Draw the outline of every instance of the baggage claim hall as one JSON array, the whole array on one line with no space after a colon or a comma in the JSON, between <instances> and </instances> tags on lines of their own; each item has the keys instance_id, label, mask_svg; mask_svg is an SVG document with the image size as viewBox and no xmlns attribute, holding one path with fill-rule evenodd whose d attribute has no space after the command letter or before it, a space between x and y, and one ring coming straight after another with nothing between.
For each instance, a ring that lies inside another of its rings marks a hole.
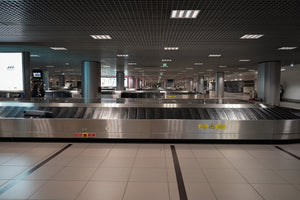
<instances>
[{"instance_id":1,"label":"baggage claim hall","mask_svg":"<svg viewBox=\"0 0 300 200\"><path fill-rule=\"evenodd\" d=\"M300 0L75 0L0 0L0 200L211 200L300 200Z\"/></svg>"}]
</instances>

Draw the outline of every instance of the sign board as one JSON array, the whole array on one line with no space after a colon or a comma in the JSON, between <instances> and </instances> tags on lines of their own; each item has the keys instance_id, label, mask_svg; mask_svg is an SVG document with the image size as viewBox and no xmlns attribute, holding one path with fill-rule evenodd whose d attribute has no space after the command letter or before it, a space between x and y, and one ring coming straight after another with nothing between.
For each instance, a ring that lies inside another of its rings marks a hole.
<instances>
[{"instance_id":1,"label":"sign board","mask_svg":"<svg viewBox=\"0 0 300 200\"><path fill-rule=\"evenodd\" d=\"M23 81L23 55L20 51L19 53L0 53L0 91L13 92L20 92L24 90Z\"/></svg>"}]
</instances>

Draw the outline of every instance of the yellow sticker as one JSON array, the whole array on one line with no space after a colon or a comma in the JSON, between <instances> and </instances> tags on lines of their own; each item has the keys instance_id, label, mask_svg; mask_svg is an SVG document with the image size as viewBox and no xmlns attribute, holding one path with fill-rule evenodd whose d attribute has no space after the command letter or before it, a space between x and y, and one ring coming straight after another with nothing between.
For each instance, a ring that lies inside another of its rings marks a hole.
<instances>
[{"instance_id":1,"label":"yellow sticker","mask_svg":"<svg viewBox=\"0 0 300 200\"><path fill-rule=\"evenodd\" d=\"M215 128L213 124L211 124L209 128L212 129L214 129Z\"/></svg>"},{"instance_id":2,"label":"yellow sticker","mask_svg":"<svg viewBox=\"0 0 300 200\"><path fill-rule=\"evenodd\" d=\"M167 96L170 98L176 98L176 96Z\"/></svg>"},{"instance_id":3,"label":"yellow sticker","mask_svg":"<svg viewBox=\"0 0 300 200\"><path fill-rule=\"evenodd\" d=\"M226 128L225 124L216 124L216 129L225 129Z\"/></svg>"},{"instance_id":4,"label":"yellow sticker","mask_svg":"<svg viewBox=\"0 0 300 200\"><path fill-rule=\"evenodd\" d=\"M87 132L83 132L82 134L82 138L88 138L88 133Z\"/></svg>"},{"instance_id":5,"label":"yellow sticker","mask_svg":"<svg viewBox=\"0 0 300 200\"><path fill-rule=\"evenodd\" d=\"M198 125L199 129L208 129L208 124L200 124Z\"/></svg>"}]
</instances>

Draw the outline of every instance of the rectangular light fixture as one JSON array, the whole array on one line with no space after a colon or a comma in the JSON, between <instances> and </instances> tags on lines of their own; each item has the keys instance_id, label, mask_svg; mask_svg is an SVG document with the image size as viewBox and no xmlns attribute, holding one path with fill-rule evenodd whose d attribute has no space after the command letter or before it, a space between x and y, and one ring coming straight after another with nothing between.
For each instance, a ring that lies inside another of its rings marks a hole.
<instances>
[{"instance_id":1,"label":"rectangular light fixture","mask_svg":"<svg viewBox=\"0 0 300 200\"><path fill-rule=\"evenodd\" d=\"M140 68L133 68L137 70L142 69Z\"/></svg>"},{"instance_id":2,"label":"rectangular light fixture","mask_svg":"<svg viewBox=\"0 0 300 200\"><path fill-rule=\"evenodd\" d=\"M193 70L195 68L185 68L188 70Z\"/></svg>"},{"instance_id":3,"label":"rectangular light fixture","mask_svg":"<svg viewBox=\"0 0 300 200\"><path fill-rule=\"evenodd\" d=\"M117 57L128 57L128 54L117 54Z\"/></svg>"},{"instance_id":4,"label":"rectangular light fixture","mask_svg":"<svg viewBox=\"0 0 300 200\"><path fill-rule=\"evenodd\" d=\"M170 18L173 19L193 19L197 18L198 14L199 14L200 10L172 10Z\"/></svg>"},{"instance_id":5,"label":"rectangular light fixture","mask_svg":"<svg viewBox=\"0 0 300 200\"><path fill-rule=\"evenodd\" d=\"M101 40L109 39L113 39L108 35L89 35L94 39L103 39Z\"/></svg>"},{"instance_id":6,"label":"rectangular light fixture","mask_svg":"<svg viewBox=\"0 0 300 200\"><path fill-rule=\"evenodd\" d=\"M129 62L131 63L128 63L128 65L135 65L137 64L133 62Z\"/></svg>"},{"instance_id":7,"label":"rectangular light fixture","mask_svg":"<svg viewBox=\"0 0 300 200\"><path fill-rule=\"evenodd\" d=\"M214 71L211 69L207 69L207 71Z\"/></svg>"},{"instance_id":8,"label":"rectangular light fixture","mask_svg":"<svg viewBox=\"0 0 300 200\"><path fill-rule=\"evenodd\" d=\"M40 57L40 55L37 55L31 54L30 57Z\"/></svg>"},{"instance_id":9,"label":"rectangular light fixture","mask_svg":"<svg viewBox=\"0 0 300 200\"><path fill-rule=\"evenodd\" d=\"M247 34L241 37L239 38L242 39L258 39L264 36L263 34Z\"/></svg>"},{"instance_id":10,"label":"rectangular light fixture","mask_svg":"<svg viewBox=\"0 0 300 200\"><path fill-rule=\"evenodd\" d=\"M246 70L246 68L237 68L240 70Z\"/></svg>"},{"instance_id":11,"label":"rectangular light fixture","mask_svg":"<svg viewBox=\"0 0 300 200\"><path fill-rule=\"evenodd\" d=\"M292 50L298 48L296 47L282 47L278 48L278 50Z\"/></svg>"},{"instance_id":12,"label":"rectangular light fixture","mask_svg":"<svg viewBox=\"0 0 300 200\"><path fill-rule=\"evenodd\" d=\"M194 63L194 65L203 65L203 63Z\"/></svg>"},{"instance_id":13,"label":"rectangular light fixture","mask_svg":"<svg viewBox=\"0 0 300 200\"><path fill-rule=\"evenodd\" d=\"M228 66L218 66L221 68L226 68Z\"/></svg>"},{"instance_id":14,"label":"rectangular light fixture","mask_svg":"<svg viewBox=\"0 0 300 200\"><path fill-rule=\"evenodd\" d=\"M172 59L162 59L162 62L172 62Z\"/></svg>"},{"instance_id":15,"label":"rectangular light fixture","mask_svg":"<svg viewBox=\"0 0 300 200\"><path fill-rule=\"evenodd\" d=\"M208 57L221 57L221 54L209 54Z\"/></svg>"},{"instance_id":16,"label":"rectangular light fixture","mask_svg":"<svg viewBox=\"0 0 300 200\"><path fill-rule=\"evenodd\" d=\"M249 62L251 60L249 59L241 59L238 61L243 62Z\"/></svg>"},{"instance_id":17,"label":"rectangular light fixture","mask_svg":"<svg viewBox=\"0 0 300 200\"><path fill-rule=\"evenodd\" d=\"M64 47L50 47L50 49L55 50L68 50Z\"/></svg>"},{"instance_id":18,"label":"rectangular light fixture","mask_svg":"<svg viewBox=\"0 0 300 200\"><path fill-rule=\"evenodd\" d=\"M164 47L164 50L178 50L180 48L178 47Z\"/></svg>"},{"instance_id":19,"label":"rectangular light fixture","mask_svg":"<svg viewBox=\"0 0 300 200\"><path fill-rule=\"evenodd\" d=\"M105 66L102 67L106 68L110 68L110 66L103 65Z\"/></svg>"}]
</instances>

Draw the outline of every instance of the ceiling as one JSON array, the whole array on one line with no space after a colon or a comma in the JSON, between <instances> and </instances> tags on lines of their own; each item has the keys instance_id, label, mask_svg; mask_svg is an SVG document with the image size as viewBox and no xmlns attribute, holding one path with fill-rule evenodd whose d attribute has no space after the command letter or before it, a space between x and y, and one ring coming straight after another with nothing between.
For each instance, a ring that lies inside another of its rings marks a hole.
<instances>
[{"instance_id":1,"label":"ceiling","mask_svg":"<svg viewBox=\"0 0 300 200\"><path fill-rule=\"evenodd\" d=\"M0 0L0 51L28 51L40 57L31 57L32 68L48 69L53 76L62 73L74 75L80 75L80 67L83 60L102 61L102 75L114 75L117 70L124 70L127 75L143 76L147 79L157 79L161 71L162 59L172 59L172 62L167 62L168 68L163 68L164 78L172 78L179 79L198 75L213 76L216 71L226 71L226 74L249 73L248 70L256 69L258 63L271 60L280 60L283 65L287 65L300 63L300 1L295 0L172 0L43 0ZM200 10L199 16L195 19L170 19L172 10ZM246 34L264 34L262 38L255 40L243 40L239 38ZM103 35L111 35L112 40L95 40L89 35ZM284 46L294 46L299 48L289 51L279 51L278 48ZM65 47L68 51L55 51L49 48L54 46ZM166 51L163 47L179 47L179 51ZM209 58L208 54L222 54L220 58ZM116 54L129 54L128 58L118 58ZM135 66L128 66L127 62L135 62ZM239 59L249 59L249 62L240 62ZM200 61L203 65L193 65ZM228 66L222 69L218 66ZM50 68L45 66L55 66Z\"/></svg>"}]
</instances>

